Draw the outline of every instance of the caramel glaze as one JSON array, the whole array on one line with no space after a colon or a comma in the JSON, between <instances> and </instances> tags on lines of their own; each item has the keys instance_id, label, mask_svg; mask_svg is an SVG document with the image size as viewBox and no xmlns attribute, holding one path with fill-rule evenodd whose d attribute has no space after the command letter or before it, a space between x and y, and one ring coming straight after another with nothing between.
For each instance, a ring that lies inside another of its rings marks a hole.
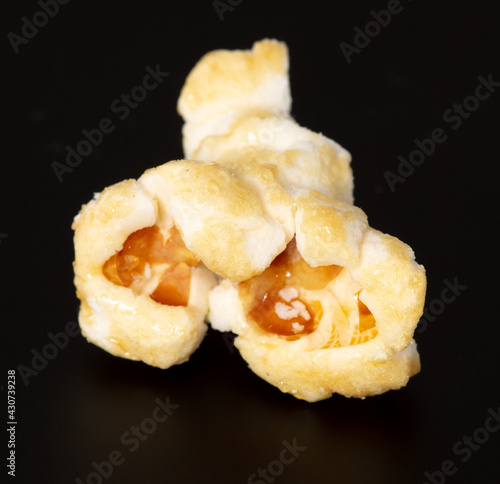
<instances>
[{"instance_id":1,"label":"caramel glaze","mask_svg":"<svg viewBox=\"0 0 500 484\"><path fill-rule=\"evenodd\" d=\"M174 306L187 306L189 300L191 275L190 267L198 265L199 260L193 253L186 248L178 231L174 225L169 230L165 238L158 226L154 225L134 232L126 240L121 250L107 260L103 266L103 273L106 278L117 285L128 287L145 277L146 268L150 269L161 264L166 265L156 288L149 296L158 303Z\"/></svg>"},{"instance_id":2,"label":"caramel glaze","mask_svg":"<svg viewBox=\"0 0 500 484\"><path fill-rule=\"evenodd\" d=\"M331 280L335 278L343 268L337 265L310 267L301 256L296 247L295 239L291 240L285 251L278 255L268 268L261 274L239 284L238 289L241 298L248 318L256 323L263 331L283 336L287 339L292 340L311 333L315 330L323 314L321 303L317 301L307 301L300 298L300 289L316 290L325 288ZM359 292L353 295L357 303L359 311L359 325L352 338L350 344L358 344L376 336L375 319L369 309L360 301ZM338 335L334 329L332 335L333 339L331 343L335 346L340 346Z\"/></svg>"}]
</instances>

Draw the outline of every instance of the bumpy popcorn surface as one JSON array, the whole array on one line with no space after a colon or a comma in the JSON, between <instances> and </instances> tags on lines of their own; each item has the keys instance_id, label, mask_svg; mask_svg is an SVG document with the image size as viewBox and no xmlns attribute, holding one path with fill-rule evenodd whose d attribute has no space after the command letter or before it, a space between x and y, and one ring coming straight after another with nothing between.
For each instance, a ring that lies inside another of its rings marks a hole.
<instances>
[{"instance_id":1,"label":"bumpy popcorn surface","mask_svg":"<svg viewBox=\"0 0 500 484\"><path fill-rule=\"evenodd\" d=\"M286 44L264 39L248 51L213 51L202 58L189 75L179 97L178 110L184 119L183 140L186 160L173 161L148 171L139 179L122 182L107 189L84 207L75 220L75 281L81 302L80 323L85 337L113 354L164 368L186 361L203 339L207 319L216 330L236 333L235 344L252 371L282 391L308 401L322 400L334 393L361 398L401 387L421 368L413 334L423 309L426 282L424 268L415 262L412 250L399 240L371 228L363 211L353 205L353 181L349 153L334 141L298 125L290 116L291 102Z\"/></svg>"}]
</instances>

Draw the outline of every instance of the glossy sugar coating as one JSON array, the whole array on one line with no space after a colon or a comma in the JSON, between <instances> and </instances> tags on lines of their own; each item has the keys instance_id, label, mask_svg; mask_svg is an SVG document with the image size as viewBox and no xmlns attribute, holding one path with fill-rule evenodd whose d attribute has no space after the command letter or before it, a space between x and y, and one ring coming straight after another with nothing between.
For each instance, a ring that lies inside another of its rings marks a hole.
<instances>
[{"instance_id":1,"label":"glossy sugar coating","mask_svg":"<svg viewBox=\"0 0 500 484\"><path fill-rule=\"evenodd\" d=\"M251 51L214 51L203 57L191 71L182 90L178 104L179 113L184 117L183 141L186 158L198 160L213 161L228 167L236 173L244 172L246 183L252 183L252 178L262 179L265 173L271 172L286 193L293 197L296 191L301 189L316 190L324 194L348 203L352 203L353 180L350 166L351 156L345 149L331 139L300 126L290 117L291 99L288 72L288 51L284 43L268 39L255 43Z\"/></svg>"},{"instance_id":2,"label":"glossy sugar coating","mask_svg":"<svg viewBox=\"0 0 500 484\"><path fill-rule=\"evenodd\" d=\"M157 169L164 177L171 212L180 231L186 246L202 260L206 266L218 275L236 281L245 280L263 271L286 246L286 233L284 227L265 209L260 193L250 187L228 169L217 164L184 160L169 163Z\"/></svg>"},{"instance_id":3,"label":"glossy sugar coating","mask_svg":"<svg viewBox=\"0 0 500 484\"><path fill-rule=\"evenodd\" d=\"M254 372L283 391L305 400L315 401L327 398L334 392L351 397L364 397L404 386L410 377L419 371L421 363L412 336L423 309L426 283L424 269L414 261L413 253L409 247L397 239L370 228L363 212L359 209L327 198L317 193L298 198L296 244L301 256L311 268L316 267L320 272L333 265L341 268L324 287L309 288L299 275L297 285L301 302L321 307L313 331L301 334L298 330L296 337L264 329L248 310L245 294L240 293L242 284L225 281L210 292L210 309L209 318L213 327L222 331L231 331L237 334L235 345Z\"/></svg>"},{"instance_id":4,"label":"glossy sugar coating","mask_svg":"<svg viewBox=\"0 0 500 484\"><path fill-rule=\"evenodd\" d=\"M158 266L153 265L151 257L138 264L143 268L134 275L148 271L147 277L132 277L131 281L114 279L108 264L124 249L124 245L131 235L157 226L167 240L175 226L167 201L164 180L156 170L151 170L138 180L126 180L107 188L81 209L73 224L75 249L75 283L81 304L79 318L82 334L90 341L114 355L145 362L151 365L166 368L185 361L199 345L207 329L204 319L208 308L208 292L216 283L213 274L201 264L196 262L186 249L181 258L185 259L183 267L183 278L189 277L189 300L168 301L176 305L161 304L151 296L160 285L162 272L167 262L165 257ZM140 253L135 249L127 255L129 267L131 259L142 257ZM178 271L178 264L182 260L177 260L173 268ZM104 269L107 262L109 271L106 275ZM134 270L128 267L128 278ZM163 297L157 293L156 299Z\"/></svg>"},{"instance_id":5,"label":"glossy sugar coating","mask_svg":"<svg viewBox=\"0 0 500 484\"><path fill-rule=\"evenodd\" d=\"M426 282L424 268L415 263L412 250L399 240L370 228L363 210L353 206L353 184L349 153L333 141L298 125L290 116L291 98L288 77L288 56L285 44L272 40L256 42L251 51L214 51L203 57L189 75L180 97L178 107L185 121L183 130L185 155L191 159L212 161L229 169L233 175L260 195L264 212L284 228L286 245L295 244L302 260L311 268L339 267L340 271L323 287L310 290L304 280L291 288L279 272L277 259L261 274L249 279L230 277L211 291L209 320L216 329L235 332L238 336L234 342L253 371L282 390L309 401L326 398L335 392L348 396L363 397L403 386L420 368L419 356L412 335L423 309ZM262 239L262 251L266 246L266 239Z\"/></svg>"},{"instance_id":6,"label":"glossy sugar coating","mask_svg":"<svg viewBox=\"0 0 500 484\"><path fill-rule=\"evenodd\" d=\"M365 213L353 205L350 154L331 139L298 126L290 116L291 98L288 77L288 56L285 44L271 39L255 43L251 51L215 51L204 56L188 76L177 106L184 119L183 140L187 160L177 160L147 171L139 180L127 180L106 189L82 209L75 219L75 282L81 303L80 324L86 338L113 354L164 368L186 361L200 343L206 331L206 316L215 329L237 333L235 344L254 372L283 391L308 401L322 400L334 392L351 397L363 397L402 387L420 369L420 362L413 334L423 309L426 282L424 268L415 262L412 250L399 240L370 228Z\"/></svg>"}]
</instances>

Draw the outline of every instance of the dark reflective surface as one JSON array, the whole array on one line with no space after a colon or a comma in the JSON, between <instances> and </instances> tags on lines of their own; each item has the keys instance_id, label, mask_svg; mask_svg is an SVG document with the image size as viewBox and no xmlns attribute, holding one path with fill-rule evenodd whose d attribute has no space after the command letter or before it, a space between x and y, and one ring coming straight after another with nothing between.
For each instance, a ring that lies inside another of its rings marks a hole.
<instances>
[{"instance_id":1,"label":"dark reflective surface","mask_svg":"<svg viewBox=\"0 0 500 484\"><path fill-rule=\"evenodd\" d=\"M0 253L5 272L3 339L6 356L2 393L5 389L7 369L17 368L16 481L21 482L212 483L262 482L303 483L423 483L432 478L452 483L497 483L500 432L482 431L500 406L497 311L495 307L496 255L493 251L496 202L497 119L500 97L497 87L476 106L474 99L480 76L498 81L494 6L484 5L401 3L404 9L347 63L339 44L354 42L355 27L363 28L373 18L369 11L387 9L387 4L336 2L261 2L248 0L226 10L221 21L213 2L174 1L161 5L115 2L68 2L15 54L8 37L4 83L5 142L0 183L3 200ZM212 330L188 363L163 371L138 363L114 358L75 335L46 363L32 360L69 321L76 321L78 305L72 280L72 218L94 193L121 179L138 177L147 168L181 157L181 119L176 113L177 98L186 75L202 54L216 48L249 48L255 40L269 36L289 43L294 115L301 124L335 139L353 153L356 203L366 211L372 226L399 237L412 246L428 274L427 323L422 322L416 335L422 359L422 372L404 389L361 401L336 396L311 405L279 392L253 374L227 339ZM115 128L59 180L52 163L64 163L69 152L107 118ZM170 74L135 107L125 110L123 98L155 67ZM421 164L406 172L399 165L437 128L447 136ZM24 15L31 20L40 7L31 1L9 6L3 33L21 33ZM440 304L446 281L461 286L453 302ZM465 115L445 113L464 103L471 108ZM386 172L403 177L391 189Z\"/></svg>"}]
</instances>

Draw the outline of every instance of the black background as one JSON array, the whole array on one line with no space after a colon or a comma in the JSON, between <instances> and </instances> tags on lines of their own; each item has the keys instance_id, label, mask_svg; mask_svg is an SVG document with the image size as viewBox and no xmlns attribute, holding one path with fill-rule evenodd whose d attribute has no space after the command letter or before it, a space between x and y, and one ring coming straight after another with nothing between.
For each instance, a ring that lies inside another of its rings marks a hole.
<instances>
[{"instance_id":1,"label":"black background","mask_svg":"<svg viewBox=\"0 0 500 484\"><path fill-rule=\"evenodd\" d=\"M7 420L7 369L33 368L32 358L50 343L49 334L61 333L69 321L76 321L78 305L72 280L72 218L94 193L125 178L137 178L147 168L181 157L181 119L176 112L176 102L187 73L204 53L217 48L246 49L264 36L286 41L290 49L293 116L302 125L335 139L352 153L356 204L365 210L373 227L398 237L412 246L428 274L427 306L438 314L416 333L423 369L404 389L359 401L336 396L311 405L279 392L249 371L228 338L212 331L188 363L164 371L111 356L76 335L26 383L18 370L16 397L16 474L11 481L70 483L85 479L116 450L125 459L103 483L243 483L261 468L275 470L285 440L305 449L275 477L262 478L261 482L292 483L425 483L432 472L436 483L499 483L500 433L478 431L500 406L499 371L498 267L495 246L500 88L478 104L460 124L446 120L446 111L475 93L479 75L498 82L498 9L493 2L421 1L401 0L402 11L347 62L339 44L353 44L356 26L362 29L388 2L297 2L244 0L219 16L212 1L104 2L71 0L15 54L7 33L21 34L24 15L29 21L40 8L36 2L16 1L2 7L4 149L1 174L2 209L0 255L2 259L2 340L7 358L1 378L3 420ZM116 127L81 163L59 181L51 164L64 163L66 146L76 147L84 129L93 129L107 116ZM110 109L112 102L141 83L147 66L157 66L170 75L121 121ZM444 129L447 139L392 191L383 175L389 171L397 175L400 155L406 158L436 128ZM179 408L136 448L123 443L124 434L151 417L159 399L167 399ZM438 303L446 280L466 286L452 303ZM447 460L454 475L435 475ZM467 436L475 450L465 451Z\"/></svg>"}]
</instances>

